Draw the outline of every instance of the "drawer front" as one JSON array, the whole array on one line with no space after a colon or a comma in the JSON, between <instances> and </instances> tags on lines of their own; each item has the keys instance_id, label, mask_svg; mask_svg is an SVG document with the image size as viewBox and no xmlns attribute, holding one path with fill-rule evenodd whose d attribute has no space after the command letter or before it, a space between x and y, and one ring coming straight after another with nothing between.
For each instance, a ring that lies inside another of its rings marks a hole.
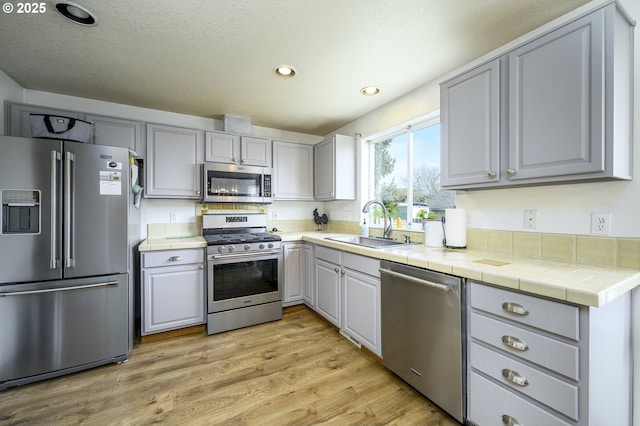
<instances>
[{"instance_id":1,"label":"drawer front","mask_svg":"<svg viewBox=\"0 0 640 426\"><path fill-rule=\"evenodd\" d=\"M472 282L471 287L471 306L476 309L481 310L524 324L579 341L579 308L577 307L501 289L491 287Z\"/></svg>"},{"instance_id":2,"label":"drawer front","mask_svg":"<svg viewBox=\"0 0 640 426\"><path fill-rule=\"evenodd\" d=\"M468 419L476 424L481 426L490 425L501 425L517 424L525 426L535 425L554 426L569 426L570 424L519 396L479 375L471 371L470 378ZM510 419L514 420L510 424Z\"/></svg>"},{"instance_id":3,"label":"drawer front","mask_svg":"<svg viewBox=\"0 0 640 426\"><path fill-rule=\"evenodd\" d=\"M555 340L510 324L487 317L472 311L470 322L470 329L471 337L495 347L559 373L574 380L579 380L579 347Z\"/></svg>"},{"instance_id":4,"label":"drawer front","mask_svg":"<svg viewBox=\"0 0 640 426\"><path fill-rule=\"evenodd\" d=\"M372 276L380 278L379 268L380 268L380 260L362 256L357 255L350 253L343 253L343 266L350 269Z\"/></svg>"},{"instance_id":5,"label":"drawer front","mask_svg":"<svg viewBox=\"0 0 640 426\"><path fill-rule=\"evenodd\" d=\"M180 250L166 250L147 252L143 252L141 255L141 262L142 268L146 268L166 266L173 266L197 263L202 263L204 260L204 249L182 249Z\"/></svg>"},{"instance_id":6,"label":"drawer front","mask_svg":"<svg viewBox=\"0 0 640 426\"><path fill-rule=\"evenodd\" d=\"M509 387L518 391L578 421L578 390L577 386L565 382L490 349L473 342L470 348L470 363L473 368L478 370Z\"/></svg>"},{"instance_id":7,"label":"drawer front","mask_svg":"<svg viewBox=\"0 0 640 426\"><path fill-rule=\"evenodd\" d=\"M342 255L341 257L342 252L338 250L331 249L321 246L315 246L315 257L335 264L340 265L342 264Z\"/></svg>"}]
</instances>

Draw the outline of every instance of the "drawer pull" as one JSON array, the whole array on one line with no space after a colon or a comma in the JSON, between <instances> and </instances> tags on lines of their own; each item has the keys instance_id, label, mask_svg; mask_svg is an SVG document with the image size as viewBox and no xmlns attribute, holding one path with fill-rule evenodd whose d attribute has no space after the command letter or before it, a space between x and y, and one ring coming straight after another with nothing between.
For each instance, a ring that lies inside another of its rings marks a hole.
<instances>
[{"instance_id":1,"label":"drawer pull","mask_svg":"<svg viewBox=\"0 0 640 426\"><path fill-rule=\"evenodd\" d=\"M515 371L514 371L510 369L503 369L502 372L502 376L507 380L519 386L526 386L529 384L528 380Z\"/></svg>"},{"instance_id":2,"label":"drawer pull","mask_svg":"<svg viewBox=\"0 0 640 426\"><path fill-rule=\"evenodd\" d=\"M502 415L502 421L505 426L522 426L514 417L507 415Z\"/></svg>"},{"instance_id":3,"label":"drawer pull","mask_svg":"<svg viewBox=\"0 0 640 426\"><path fill-rule=\"evenodd\" d=\"M503 344L517 350L522 351L527 351L529 348L527 344L523 341L522 340L512 336L504 335L501 340L502 340Z\"/></svg>"},{"instance_id":4,"label":"drawer pull","mask_svg":"<svg viewBox=\"0 0 640 426\"><path fill-rule=\"evenodd\" d=\"M502 305L502 309L507 312L512 313L518 315L525 316L529 314L529 311L523 306L519 304L511 302L504 302Z\"/></svg>"},{"instance_id":5,"label":"drawer pull","mask_svg":"<svg viewBox=\"0 0 640 426\"><path fill-rule=\"evenodd\" d=\"M173 256L168 259L168 260L172 262L178 261L182 261L181 256Z\"/></svg>"}]
</instances>

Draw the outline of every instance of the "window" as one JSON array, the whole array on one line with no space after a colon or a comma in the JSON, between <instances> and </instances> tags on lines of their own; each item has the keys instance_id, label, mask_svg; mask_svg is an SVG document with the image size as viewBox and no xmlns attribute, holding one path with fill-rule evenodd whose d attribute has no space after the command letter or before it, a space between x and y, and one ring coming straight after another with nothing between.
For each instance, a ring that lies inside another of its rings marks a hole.
<instances>
[{"instance_id":1,"label":"window","mask_svg":"<svg viewBox=\"0 0 640 426\"><path fill-rule=\"evenodd\" d=\"M453 191L442 190L440 186L440 129L439 116L432 116L419 122L383 133L369 140L370 163L369 192L370 198L380 201L386 206L390 216L394 218L399 217L407 223L407 217L414 221L419 210L423 209L436 212L440 216L444 213L444 209L454 207L455 195ZM377 218L374 212L374 223Z\"/></svg>"}]
</instances>

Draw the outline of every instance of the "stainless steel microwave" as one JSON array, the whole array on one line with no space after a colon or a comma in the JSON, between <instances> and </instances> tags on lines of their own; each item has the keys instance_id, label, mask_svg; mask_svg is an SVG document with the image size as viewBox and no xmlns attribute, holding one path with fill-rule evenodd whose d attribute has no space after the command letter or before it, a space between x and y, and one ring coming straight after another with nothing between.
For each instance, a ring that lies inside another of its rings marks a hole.
<instances>
[{"instance_id":1,"label":"stainless steel microwave","mask_svg":"<svg viewBox=\"0 0 640 426\"><path fill-rule=\"evenodd\" d=\"M204 163L203 177L204 181L203 186L204 190L203 194L203 202L208 203L250 203L263 204L272 202L271 185L272 169L263 167L216 163Z\"/></svg>"}]
</instances>

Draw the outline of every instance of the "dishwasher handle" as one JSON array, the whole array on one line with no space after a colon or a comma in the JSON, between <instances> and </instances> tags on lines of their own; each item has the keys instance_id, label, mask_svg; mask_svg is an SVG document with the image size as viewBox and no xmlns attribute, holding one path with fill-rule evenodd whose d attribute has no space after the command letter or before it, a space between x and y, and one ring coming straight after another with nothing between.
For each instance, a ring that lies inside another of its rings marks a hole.
<instances>
[{"instance_id":1,"label":"dishwasher handle","mask_svg":"<svg viewBox=\"0 0 640 426\"><path fill-rule=\"evenodd\" d=\"M419 284L423 285L446 292L451 291L452 287L447 285L426 280L425 280L411 276L393 271L389 269L383 268L379 268L379 272L390 275L395 277L413 282Z\"/></svg>"}]
</instances>

